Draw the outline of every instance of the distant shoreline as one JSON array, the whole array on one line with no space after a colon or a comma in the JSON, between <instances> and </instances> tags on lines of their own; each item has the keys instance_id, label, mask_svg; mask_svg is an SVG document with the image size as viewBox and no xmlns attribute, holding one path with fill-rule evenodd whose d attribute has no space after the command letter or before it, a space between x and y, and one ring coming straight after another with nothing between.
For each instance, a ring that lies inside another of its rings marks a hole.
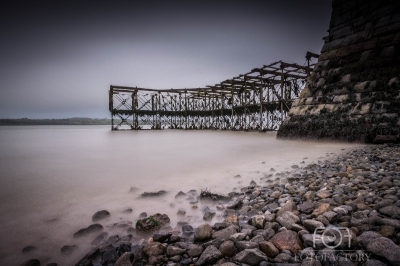
<instances>
[{"instance_id":1,"label":"distant shoreline","mask_svg":"<svg viewBox=\"0 0 400 266\"><path fill-rule=\"evenodd\" d=\"M77 118L55 119L34 119L23 118L19 119L0 119L0 126L7 126L14 125L18 126L43 125L111 125L111 119L107 119L105 118L101 119L83 118Z\"/></svg>"}]
</instances>

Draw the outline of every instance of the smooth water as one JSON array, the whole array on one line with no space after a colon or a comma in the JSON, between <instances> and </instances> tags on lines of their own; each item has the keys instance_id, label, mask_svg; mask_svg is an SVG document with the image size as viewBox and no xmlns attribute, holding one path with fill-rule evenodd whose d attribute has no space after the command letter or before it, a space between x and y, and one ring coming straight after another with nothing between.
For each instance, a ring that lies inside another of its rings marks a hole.
<instances>
[{"instance_id":1,"label":"smooth water","mask_svg":"<svg viewBox=\"0 0 400 266\"><path fill-rule=\"evenodd\" d=\"M90 243L93 238L73 239L74 232L93 223L90 218L98 210L107 209L112 217L101 222L107 232L114 233L107 225L120 221L132 221L134 225L142 211L150 215L158 212L168 214L171 219L171 227L176 227L177 222L185 219L195 226L202 222L201 212L191 208L185 199L175 201L174 196L180 191L187 192L192 189L209 189L213 192L226 193L249 184L252 179L261 185L265 180L259 179L270 173L272 167L278 171L289 169L292 164L302 165L338 154L358 145L343 143L327 143L277 140L275 133L216 131L184 131L174 130L152 131L128 131L112 132L108 126L38 126L20 127L2 126L0 132L0 265L19 265L24 261L31 258L39 258L43 265L53 261L61 265L73 265L90 250ZM139 195L145 191L157 191L166 190L167 194L158 198L139 199ZM80 249L70 255L61 254L60 250L62 246L76 244ZM30 244L38 249L25 254L21 253L22 249ZM187 211L186 217L177 217L176 212L180 207ZM123 215L122 211L129 207L133 209L132 213ZM137 189L130 193L131 186ZM242 178L233 178L238 174ZM214 220L220 219L218 214Z\"/></svg>"}]
</instances>

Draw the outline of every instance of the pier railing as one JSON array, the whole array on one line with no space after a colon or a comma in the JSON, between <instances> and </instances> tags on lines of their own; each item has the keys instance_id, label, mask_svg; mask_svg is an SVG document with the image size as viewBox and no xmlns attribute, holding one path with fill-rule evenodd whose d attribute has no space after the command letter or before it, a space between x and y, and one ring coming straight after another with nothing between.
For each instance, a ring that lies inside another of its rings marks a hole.
<instances>
[{"instance_id":1,"label":"pier railing","mask_svg":"<svg viewBox=\"0 0 400 266\"><path fill-rule=\"evenodd\" d=\"M109 92L109 108L112 118L112 130L127 129L131 130L148 129L212 129L235 130L257 130L262 131L277 130L289 111L293 100L297 98L314 66L310 64L310 58L306 57L308 62L307 66L301 66L297 64L290 64L280 61L258 68L254 68L249 72L227 80L215 85L202 88L193 88L158 90L134 87L117 86L111 85ZM313 58L318 56L312 53Z\"/></svg>"}]
</instances>

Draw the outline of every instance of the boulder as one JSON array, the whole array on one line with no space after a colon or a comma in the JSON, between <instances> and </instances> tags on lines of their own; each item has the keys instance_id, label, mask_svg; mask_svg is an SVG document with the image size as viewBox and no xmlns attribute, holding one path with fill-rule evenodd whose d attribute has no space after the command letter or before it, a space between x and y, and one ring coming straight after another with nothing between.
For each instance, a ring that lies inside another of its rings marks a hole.
<instances>
[{"instance_id":1,"label":"boulder","mask_svg":"<svg viewBox=\"0 0 400 266\"><path fill-rule=\"evenodd\" d=\"M375 231L367 231L365 232L364 232L360 235L357 238L358 242L365 248L371 240L378 238L383 236L379 233Z\"/></svg>"},{"instance_id":2,"label":"boulder","mask_svg":"<svg viewBox=\"0 0 400 266\"><path fill-rule=\"evenodd\" d=\"M147 243L143 248L144 253L149 257L154 256L163 255L166 251L166 246L158 242L149 242L151 243Z\"/></svg>"},{"instance_id":3,"label":"boulder","mask_svg":"<svg viewBox=\"0 0 400 266\"><path fill-rule=\"evenodd\" d=\"M304 203L298 205L297 207L300 212L307 214L311 214L313 212L314 208L314 203L311 201L307 201L303 202Z\"/></svg>"},{"instance_id":4,"label":"boulder","mask_svg":"<svg viewBox=\"0 0 400 266\"><path fill-rule=\"evenodd\" d=\"M206 223L199 226L199 227L195 229L194 234L194 238L195 242L199 242L207 240L211 238L212 232L212 227L208 224Z\"/></svg>"},{"instance_id":5,"label":"boulder","mask_svg":"<svg viewBox=\"0 0 400 266\"><path fill-rule=\"evenodd\" d=\"M269 260L267 259L269 258L259 250L257 249L246 249L236 254L235 259L241 263L247 264L250 265L259 265L261 262Z\"/></svg>"},{"instance_id":6,"label":"boulder","mask_svg":"<svg viewBox=\"0 0 400 266\"><path fill-rule=\"evenodd\" d=\"M203 253L204 249L202 246L198 246L196 245L192 247L188 250L188 255L191 257L198 257Z\"/></svg>"},{"instance_id":7,"label":"boulder","mask_svg":"<svg viewBox=\"0 0 400 266\"><path fill-rule=\"evenodd\" d=\"M297 206L296 203L291 200L288 201L281 207L277 213L277 216L279 216L285 212L288 211L292 212L296 210L297 210Z\"/></svg>"},{"instance_id":8,"label":"boulder","mask_svg":"<svg viewBox=\"0 0 400 266\"><path fill-rule=\"evenodd\" d=\"M220 245L219 249L223 256L226 257L232 257L235 253L235 245L233 241L229 240L227 240Z\"/></svg>"},{"instance_id":9,"label":"boulder","mask_svg":"<svg viewBox=\"0 0 400 266\"><path fill-rule=\"evenodd\" d=\"M388 261L393 262L399 263L400 261L400 247L396 245L393 241L385 237L380 237L372 240L367 244L366 249L367 250L375 255L383 257L387 259Z\"/></svg>"},{"instance_id":10,"label":"boulder","mask_svg":"<svg viewBox=\"0 0 400 266\"><path fill-rule=\"evenodd\" d=\"M162 214L158 213L142 219L139 219L136 223L136 229L139 231L146 232L155 230L160 228L166 224L168 224L170 221L169 217L165 214Z\"/></svg>"},{"instance_id":11,"label":"boulder","mask_svg":"<svg viewBox=\"0 0 400 266\"><path fill-rule=\"evenodd\" d=\"M215 247L213 245L209 245L204 251L196 262L195 264L196 266L205 265L211 264L215 262L223 257L222 253Z\"/></svg>"},{"instance_id":12,"label":"boulder","mask_svg":"<svg viewBox=\"0 0 400 266\"><path fill-rule=\"evenodd\" d=\"M161 243L165 241L166 240L171 237L172 233L162 232L158 233L153 234L153 238L152 236L154 242L159 242Z\"/></svg>"},{"instance_id":13,"label":"boulder","mask_svg":"<svg viewBox=\"0 0 400 266\"><path fill-rule=\"evenodd\" d=\"M102 210L97 212L92 216L92 221L95 222L99 221L100 220L111 216L109 212L106 210Z\"/></svg>"},{"instance_id":14,"label":"boulder","mask_svg":"<svg viewBox=\"0 0 400 266\"><path fill-rule=\"evenodd\" d=\"M295 224L299 222L300 220L298 216L294 214L290 211L286 211L276 218L276 221L283 226L288 229L291 229L293 224Z\"/></svg>"},{"instance_id":15,"label":"boulder","mask_svg":"<svg viewBox=\"0 0 400 266\"><path fill-rule=\"evenodd\" d=\"M237 233L237 226L233 225L232 225L228 227L219 231L216 231L212 233L212 238L215 239L229 240L229 239L233 234Z\"/></svg>"},{"instance_id":16,"label":"boulder","mask_svg":"<svg viewBox=\"0 0 400 266\"><path fill-rule=\"evenodd\" d=\"M400 215L400 207L399 207L395 205L390 205L392 206L386 206L379 209L379 211L380 213L386 215L384 216L392 217L394 216L399 217Z\"/></svg>"},{"instance_id":17,"label":"boulder","mask_svg":"<svg viewBox=\"0 0 400 266\"><path fill-rule=\"evenodd\" d=\"M186 249L183 249L178 247L172 246L168 246L166 250L166 254L168 257L172 257L177 255L181 255L185 253L186 251Z\"/></svg>"},{"instance_id":18,"label":"boulder","mask_svg":"<svg viewBox=\"0 0 400 266\"><path fill-rule=\"evenodd\" d=\"M324 203L315 208L311 215L313 216L311 217L318 217L320 215L324 214L326 212L331 210L331 208L330 204L326 203Z\"/></svg>"},{"instance_id":19,"label":"boulder","mask_svg":"<svg viewBox=\"0 0 400 266\"><path fill-rule=\"evenodd\" d=\"M278 255L279 254L279 250L275 247L273 243L269 241L262 241L260 242L259 243L259 249L268 257L274 257Z\"/></svg>"},{"instance_id":20,"label":"boulder","mask_svg":"<svg viewBox=\"0 0 400 266\"><path fill-rule=\"evenodd\" d=\"M69 255L73 253L74 251L78 249L79 248L75 245L64 245L61 249L61 253L64 254Z\"/></svg>"},{"instance_id":21,"label":"boulder","mask_svg":"<svg viewBox=\"0 0 400 266\"><path fill-rule=\"evenodd\" d=\"M76 237L81 237L86 236L90 234L98 232L103 230L103 226L99 224L93 224L85 228L81 229L74 233L73 236Z\"/></svg>"},{"instance_id":22,"label":"boulder","mask_svg":"<svg viewBox=\"0 0 400 266\"><path fill-rule=\"evenodd\" d=\"M270 240L271 243L281 251L284 250L288 250L292 252L293 254L297 254L302 248L302 244L300 239L298 235L295 231L289 230L285 230L287 231L283 231L279 232L273 236Z\"/></svg>"},{"instance_id":23,"label":"boulder","mask_svg":"<svg viewBox=\"0 0 400 266\"><path fill-rule=\"evenodd\" d=\"M265 219L264 215L255 215L257 216L253 216L251 221L253 226L254 226L259 229L264 228Z\"/></svg>"},{"instance_id":24,"label":"boulder","mask_svg":"<svg viewBox=\"0 0 400 266\"><path fill-rule=\"evenodd\" d=\"M36 259L31 259L27 261L26 261L19 266L40 266L40 261Z\"/></svg>"},{"instance_id":25,"label":"boulder","mask_svg":"<svg viewBox=\"0 0 400 266\"><path fill-rule=\"evenodd\" d=\"M239 252L240 251L247 249L252 249L259 248L259 244L255 242L249 241L239 241L235 243L237 248L238 248Z\"/></svg>"},{"instance_id":26,"label":"boulder","mask_svg":"<svg viewBox=\"0 0 400 266\"><path fill-rule=\"evenodd\" d=\"M132 255L130 252L126 252L122 254L118 259L114 265L115 266L132 266L131 257L133 257L133 253Z\"/></svg>"},{"instance_id":27,"label":"boulder","mask_svg":"<svg viewBox=\"0 0 400 266\"><path fill-rule=\"evenodd\" d=\"M303 226L311 232L314 232L317 228L324 229L325 227L325 226L322 222L314 220L308 219L307 219L303 221Z\"/></svg>"}]
</instances>

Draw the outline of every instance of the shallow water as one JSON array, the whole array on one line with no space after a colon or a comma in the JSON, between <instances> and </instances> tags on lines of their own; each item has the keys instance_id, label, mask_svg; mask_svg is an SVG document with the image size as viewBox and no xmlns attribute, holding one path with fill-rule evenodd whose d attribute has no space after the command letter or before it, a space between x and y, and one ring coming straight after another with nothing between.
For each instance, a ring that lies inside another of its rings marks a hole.
<instances>
[{"instance_id":1,"label":"shallow water","mask_svg":"<svg viewBox=\"0 0 400 266\"><path fill-rule=\"evenodd\" d=\"M98 210L107 209L112 217L101 222L106 231L113 231L106 226L119 221L129 221L136 222L141 212L152 214L159 212L169 214L173 229L178 221L187 219L194 226L202 222L201 211L192 209L185 199L175 200L174 196L180 191L208 189L217 193L226 193L249 184L252 179L261 185L265 181L264 177L274 168L278 171L289 169L292 164L305 165L323 158L328 158L360 145L344 143L329 143L277 140L274 132L189 131L168 130L160 131L130 131L112 132L108 126L38 126L20 127L2 126L0 130L0 265L19 265L24 261L31 258L39 258L44 265L50 262L56 262L60 265L74 265L90 248L90 242L96 236L80 239L72 238L73 233L82 228L92 224L91 217ZM139 195L145 191L157 191L166 190L167 194L158 198L139 199ZM69 256L60 253L62 245L78 244L79 250ZM20 250L28 245L33 245L38 249L23 255ZM186 218L178 217L174 214L182 207L187 212ZM129 206L134 211L128 215L121 212ZM238 174L242 178L233 178ZM137 188L131 193L131 187ZM217 214L214 220L220 219Z\"/></svg>"}]
</instances>

